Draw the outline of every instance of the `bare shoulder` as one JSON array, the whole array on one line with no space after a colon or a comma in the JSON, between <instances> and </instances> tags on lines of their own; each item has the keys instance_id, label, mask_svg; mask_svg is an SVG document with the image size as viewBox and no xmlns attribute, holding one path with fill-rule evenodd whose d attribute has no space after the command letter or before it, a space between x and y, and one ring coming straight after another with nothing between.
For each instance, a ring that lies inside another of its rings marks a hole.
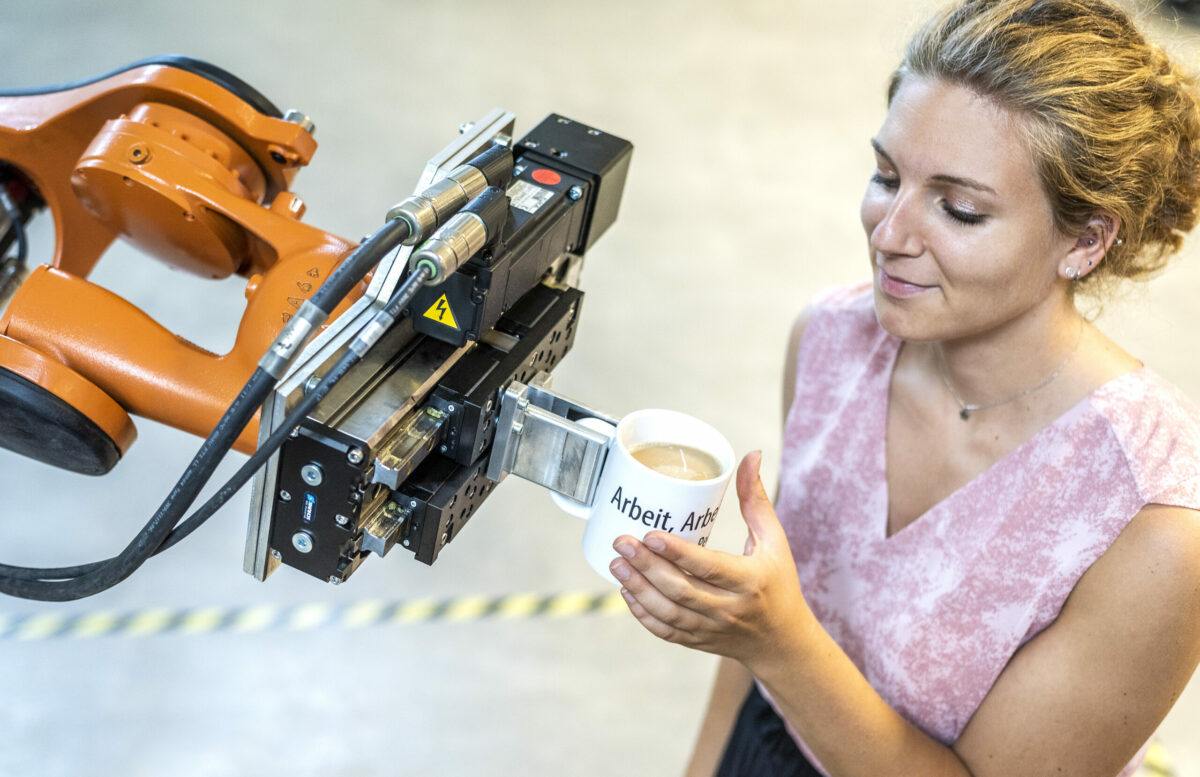
<instances>
[{"instance_id":1,"label":"bare shoulder","mask_svg":"<svg viewBox=\"0 0 1200 777\"><path fill-rule=\"evenodd\" d=\"M807 326L812 317L814 309L811 304L800 311L793 323L785 355L784 368L782 405L784 419L786 417L795 393L796 382L797 354Z\"/></svg>"},{"instance_id":2,"label":"bare shoulder","mask_svg":"<svg viewBox=\"0 0 1200 777\"><path fill-rule=\"evenodd\" d=\"M1081 579L1071 597L1077 607L1092 609L1109 609L1114 599L1142 599L1143 603L1127 614L1131 618L1152 618L1155 610L1166 608L1168 617L1200 616L1200 511L1175 506L1147 505L1135 516L1114 543ZM1200 640L1200 619L1192 617L1192 626ZM1190 613L1173 609L1177 606L1191 606ZM1195 649L1200 653L1200 643Z\"/></svg>"},{"instance_id":3,"label":"bare shoulder","mask_svg":"<svg viewBox=\"0 0 1200 777\"><path fill-rule=\"evenodd\" d=\"M1079 580L1056 621L1016 652L954 747L978 777L996 774L1100 775L1117 773L1151 735L1185 687L1200 660L1200 511L1152 504L1141 510L1107 551Z\"/></svg>"}]
</instances>

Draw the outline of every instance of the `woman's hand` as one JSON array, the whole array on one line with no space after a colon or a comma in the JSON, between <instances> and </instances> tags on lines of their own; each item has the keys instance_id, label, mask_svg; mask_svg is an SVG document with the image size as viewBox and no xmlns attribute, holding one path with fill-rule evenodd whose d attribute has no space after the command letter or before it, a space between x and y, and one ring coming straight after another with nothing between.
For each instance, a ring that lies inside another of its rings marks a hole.
<instances>
[{"instance_id":1,"label":"woman's hand","mask_svg":"<svg viewBox=\"0 0 1200 777\"><path fill-rule=\"evenodd\" d=\"M736 486L742 514L749 532L743 557L707 549L665 532L651 532L640 542L629 536L618 537L613 547L621 556L610 565L614 574L623 584L622 593L632 613L647 630L664 640L736 659L752 668L757 662L779 659L802 647L814 628L820 628L804 602L788 542L759 478L760 451L745 456L737 471Z\"/></svg>"}]
</instances>

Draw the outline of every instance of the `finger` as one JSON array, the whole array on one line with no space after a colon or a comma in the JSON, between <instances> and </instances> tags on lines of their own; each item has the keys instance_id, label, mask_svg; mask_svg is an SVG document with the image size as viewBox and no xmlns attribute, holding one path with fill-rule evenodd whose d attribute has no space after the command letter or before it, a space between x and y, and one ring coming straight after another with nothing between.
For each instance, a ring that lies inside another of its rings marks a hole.
<instances>
[{"instance_id":1,"label":"finger","mask_svg":"<svg viewBox=\"0 0 1200 777\"><path fill-rule=\"evenodd\" d=\"M626 558L616 558L609 567L614 575L648 612L660 621L670 626L684 630L690 631L701 627L705 618L695 611L665 595L639 570ZM659 563L668 563L660 559Z\"/></svg>"},{"instance_id":2,"label":"finger","mask_svg":"<svg viewBox=\"0 0 1200 777\"><path fill-rule=\"evenodd\" d=\"M737 590L743 577L745 561L742 557L700 546L675 535L664 532L651 532L644 537L643 544L657 555L669 561L692 577L709 585L712 589L703 589L712 594Z\"/></svg>"},{"instance_id":3,"label":"finger","mask_svg":"<svg viewBox=\"0 0 1200 777\"><path fill-rule=\"evenodd\" d=\"M679 644L691 644L696 640L691 633L667 624L652 615L627 588L621 588L621 594L631 613L650 633L666 641Z\"/></svg>"},{"instance_id":4,"label":"finger","mask_svg":"<svg viewBox=\"0 0 1200 777\"><path fill-rule=\"evenodd\" d=\"M719 588L688 574L673 562L627 534L614 541L614 549L645 577L660 592L668 599L687 608L702 614L713 609L716 604L714 600L724 592Z\"/></svg>"},{"instance_id":5,"label":"finger","mask_svg":"<svg viewBox=\"0 0 1200 777\"><path fill-rule=\"evenodd\" d=\"M738 469L736 485L742 515L750 534L751 545L755 548L778 539L782 536L782 530L772 504L762 484L759 472L762 458L761 450L745 455Z\"/></svg>"}]
</instances>

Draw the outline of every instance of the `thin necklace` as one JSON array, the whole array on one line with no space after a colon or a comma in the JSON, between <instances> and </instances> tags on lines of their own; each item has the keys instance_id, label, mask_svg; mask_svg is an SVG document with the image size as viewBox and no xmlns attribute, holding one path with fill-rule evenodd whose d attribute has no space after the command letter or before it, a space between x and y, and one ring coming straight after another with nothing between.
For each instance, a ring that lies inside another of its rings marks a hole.
<instances>
[{"instance_id":1,"label":"thin necklace","mask_svg":"<svg viewBox=\"0 0 1200 777\"><path fill-rule=\"evenodd\" d=\"M944 384L960 407L960 418L964 421L968 421L971 412L989 409L1009 403L1043 389L1055 380L1071 360L1077 351L1082 340L1083 320L1081 316L1079 330L1075 344L1071 351L1050 375L1041 382L1036 385L1004 399L995 402L983 404L972 404L964 402L950 382L943 354L941 348L937 349L939 365L939 371Z\"/></svg>"}]
</instances>

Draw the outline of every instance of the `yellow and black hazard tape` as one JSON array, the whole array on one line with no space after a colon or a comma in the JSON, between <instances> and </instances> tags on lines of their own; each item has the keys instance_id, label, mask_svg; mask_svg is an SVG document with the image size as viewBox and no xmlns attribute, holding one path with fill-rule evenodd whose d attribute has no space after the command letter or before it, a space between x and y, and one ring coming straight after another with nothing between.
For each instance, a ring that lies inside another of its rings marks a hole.
<instances>
[{"instance_id":1,"label":"yellow and black hazard tape","mask_svg":"<svg viewBox=\"0 0 1200 777\"><path fill-rule=\"evenodd\" d=\"M70 614L43 612L31 614L0 614L0 641L32 641L110 637L141 637L172 634L249 633L273 630L301 631L329 628L353 629L387 625L433 622L467 622L487 619L564 618L588 615L611 615L628 612L619 593L575 592L547 595L525 593L495 597L474 596L449 599L365 600L343 605L316 603L297 605L257 605L241 608L208 607L192 609L157 608L128 612L100 611ZM1154 740L1136 777L1173 777L1177 775L1162 743Z\"/></svg>"},{"instance_id":2,"label":"yellow and black hazard tape","mask_svg":"<svg viewBox=\"0 0 1200 777\"><path fill-rule=\"evenodd\" d=\"M578 592L548 595L520 594L495 597L475 596L450 599L366 600L344 605L317 602L299 605L257 605L241 608L208 607L193 609L156 608L130 612L101 611L71 614L44 612L12 615L0 614L0 641L30 641L108 637L140 637L169 634L246 633L273 630L303 631L321 628L361 628L393 624L410 624L435 621L462 622L487 619L560 618L597 614L610 615L628 611L619 593L594 593Z\"/></svg>"}]
</instances>

